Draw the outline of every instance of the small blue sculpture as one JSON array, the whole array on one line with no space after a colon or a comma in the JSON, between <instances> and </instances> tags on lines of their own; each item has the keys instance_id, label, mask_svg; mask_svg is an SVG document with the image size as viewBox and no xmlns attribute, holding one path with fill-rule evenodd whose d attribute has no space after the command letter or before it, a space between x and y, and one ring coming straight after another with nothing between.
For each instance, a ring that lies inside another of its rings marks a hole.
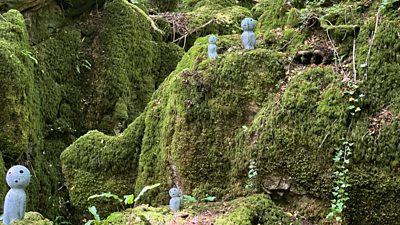
<instances>
[{"instance_id":1,"label":"small blue sculpture","mask_svg":"<svg viewBox=\"0 0 400 225\"><path fill-rule=\"evenodd\" d=\"M242 20L241 25L241 26L244 31L241 36L242 38L242 42L245 50L246 49L254 49L256 42L256 36L253 30L254 30L256 25L256 21L251 18L246 18Z\"/></svg>"},{"instance_id":2,"label":"small blue sculpture","mask_svg":"<svg viewBox=\"0 0 400 225\"><path fill-rule=\"evenodd\" d=\"M27 187L30 182L30 176L31 178L30 172L25 166L17 165L10 168L7 173L6 178L7 183L11 188L8 192L5 198L4 204L3 223L7 225L11 224L15 220L20 220L24 218L26 206L26 194L24 189Z\"/></svg>"},{"instance_id":3,"label":"small blue sculpture","mask_svg":"<svg viewBox=\"0 0 400 225\"><path fill-rule=\"evenodd\" d=\"M172 188L169 190L169 194L171 198L169 203L171 211L175 212L179 210L180 206L181 196L180 190L177 188Z\"/></svg>"},{"instance_id":4,"label":"small blue sculpture","mask_svg":"<svg viewBox=\"0 0 400 225\"><path fill-rule=\"evenodd\" d=\"M217 47L216 43L217 41L217 37L214 35L213 35L208 38L209 45L208 46L208 57L211 59L215 59L217 56Z\"/></svg>"}]
</instances>

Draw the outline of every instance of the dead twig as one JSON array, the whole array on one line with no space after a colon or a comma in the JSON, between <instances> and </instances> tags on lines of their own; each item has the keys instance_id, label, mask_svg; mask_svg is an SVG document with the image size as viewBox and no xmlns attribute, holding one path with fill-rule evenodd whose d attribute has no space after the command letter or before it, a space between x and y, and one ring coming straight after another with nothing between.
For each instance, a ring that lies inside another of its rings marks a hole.
<instances>
[{"instance_id":1,"label":"dead twig","mask_svg":"<svg viewBox=\"0 0 400 225\"><path fill-rule=\"evenodd\" d=\"M365 69L365 73L364 75L366 81L368 77L368 69L370 57L372 49L372 48L374 41L378 26L380 18L380 9L378 9L378 11L375 17L375 27L372 35L372 39L370 39L370 43L366 60L364 64Z\"/></svg>"},{"instance_id":2,"label":"dead twig","mask_svg":"<svg viewBox=\"0 0 400 225\"><path fill-rule=\"evenodd\" d=\"M330 132L328 132L325 136L321 143L320 144L318 148L321 148L323 144L327 138L330 134Z\"/></svg>"},{"instance_id":3,"label":"dead twig","mask_svg":"<svg viewBox=\"0 0 400 225\"><path fill-rule=\"evenodd\" d=\"M4 20L5 21L7 21L7 19L1 14L0 13L0 18Z\"/></svg>"},{"instance_id":4,"label":"dead twig","mask_svg":"<svg viewBox=\"0 0 400 225\"><path fill-rule=\"evenodd\" d=\"M338 71L339 70L338 65L339 65L341 71L344 71L344 69L341 62L339 54L329 34L329 30L327 28L326 30L327 36L332 46L334 51L335 61L335 67Z\"/></svg>"},{"instance_id":5,"label":"dead twig","mask_svg":"<svg viewBox=\"0 0 400 225\"><path fill-rule=\"evenodd\" d=\"M173 42L176 42L180 40L185 39L186 41L186 37L189 36L189 35L194 33L210 24L215 20L211 20L206 23L197 28L190 31L186 34L183 36L179 38L174 40Z\"/></svg>"},{"instance_id":6,"label":"dead twig","mask_svg":"<svg viewBox=\"0 0 400 225\"><path fill-rule=\"evenodd\" d=\"M353 76L354 82L357 82L357 77L356 62L355 64L356 58L355 60L356 56L356 38L354 35L353 40L353 54L352 58L353 72Z\"/></svg>"}]
</instances>

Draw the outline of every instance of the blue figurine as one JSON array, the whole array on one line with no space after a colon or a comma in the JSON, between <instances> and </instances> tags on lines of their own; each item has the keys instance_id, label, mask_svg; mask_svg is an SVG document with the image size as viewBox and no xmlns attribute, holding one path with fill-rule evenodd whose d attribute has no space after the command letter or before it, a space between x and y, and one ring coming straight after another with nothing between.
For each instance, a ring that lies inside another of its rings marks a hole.
<instances>
[{"instance_id":1,"label":"blue figurine","mask_svg":"<svg viewBox=\"0 0 400 225\"><path fill-rule=\"evenodd\" d=\"M242 42L245 50L246 49L254 49L256 42L256 36L253 30L254 30L256 25L256 21L251 18L246 18L242 20L241 25L242 28L244 32L243 32L241 36L242 38Z\"/></svg>"},{"instance_id":2,"label":"blue figurine","mask_svg":"<svg viewBox=\"0 0 400 225\"><path fill-rule=\"evenodd\" d=\"M175 212L179 210L180 206L181 196L180 190L177 188L172 188L169 190L169 194L171 198L169 203L171 211Z\"/></svg>"},{"instance_id":3,"label":"blue figurine","mask_svg":"<svg viewBox=\"0 0 400 225\"><path fill-rule=\"evenodd\" d=\"M216 43L217 41L217 37L214 35L213 35L208 38L209 45L208 46L208 57L211 59L215 59L217 56L217 47Z\"/></svg>"},{"instance_id":4,"label":"blue figurine","mask_svg":"<svg viewBox=\"0 0 400 225\"><path fill-rule=\"evenodd\" d=\"M25 211L26 207L26 194L24 189L27 187L30 182L30 176L31 178L30 172L25 166L17 165L10 168L7 173L6 178L7 183L11 188L8 192L5 198L4 204L3 223L7 225L11 224L15 220L20 220L24 218Z\"/></svg>"}]
</instances>

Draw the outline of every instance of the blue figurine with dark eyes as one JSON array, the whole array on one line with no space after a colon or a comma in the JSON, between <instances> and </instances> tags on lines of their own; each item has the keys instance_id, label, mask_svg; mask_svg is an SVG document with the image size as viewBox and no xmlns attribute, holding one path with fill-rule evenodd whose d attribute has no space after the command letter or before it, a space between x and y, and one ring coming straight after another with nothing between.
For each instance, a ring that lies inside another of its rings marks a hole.
<instances>
[{"instance_id":1,"label":"blue figurine with dark eyes","mask_svg":"<svg viewBox=\"0 0 400 225\"><path fill-rule=\"evenodd\" d=\"M4 204L3 223L7 225L11 224L14 220L21 220L24 218L26 206L26 196L25 189L30 182L30 176L31 178L30 172L25 166L17 165L10 168L7 173L6 178L7 183L11 188L8 192L5 198Z\"/></svg>"},{"instance_id":2,"label":"blue figurine with dark eyes","mask_svg":"<svg viewBox=\"0 0 400 225\"><path fill-rule=\"evenodd\" d=\"M209 45L208 46L208 57L211 59L215 59L217 56L217 47L216 43L218 39L217 38L215 35L213 35L209 37L208 40Z\"/></svg>"},{"instance_id":3,"label":"blue figurine with dark eyes","mask_svg":"<svg viewBox=\"0 0 400 225\"><path fill-rule=\"evenodd\" d=\"M256 26L256 22L254 19L250 18L246 18L242 20L241 25L242 28L244 32L243 32L241 36L242 38L242 42L245 50L246 49L253 49L255 48L256 40L256 36L254 32L255 26Z\"/></svg>"},{"instance_id":4,"label":"blue figurine with dark eyes","mask_svg":"<svg viewBox=\"0 0 400 225\"><path fill-rule=\"evenodd\" d=\"M177 188L172 188L169 190L169 194L171 198L169 203L171 211L174 212L178 211L180 207L181 195L180 190Z\"/></svg>"}]
</instances>

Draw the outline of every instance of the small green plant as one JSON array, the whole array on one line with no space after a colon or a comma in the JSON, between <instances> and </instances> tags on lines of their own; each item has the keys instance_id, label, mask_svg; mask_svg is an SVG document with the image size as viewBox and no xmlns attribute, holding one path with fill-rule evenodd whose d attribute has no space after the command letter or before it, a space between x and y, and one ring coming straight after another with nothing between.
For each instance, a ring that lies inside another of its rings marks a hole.
<instances>
[{"instance_id":1,"label":"small green plant","mask_svg":"<svg viewBox=\"0 0 400 225\"><path fill-rule=\"evenodd\" d=\"M84 59L80 60L79 64L76 65L76 70L78 73L79 74L81 73L81 69L82 67L88 69L86 70L91 70L91 66L92 66L90 62L88 60Z\"/></svg>"},{"instance_id":2,"label":"small green plant","mask_svg":"<svg viewBox=\"0 0 400 225\"><path fill-rule=\"evenodd\" d=\"M249 180L245 187L245 188L250 189L254 188L255 186L255 178L256 178L258 174L257 169L256 160L252 159L251 158L249 165L248 178Z\"/></svg>"},{"instance_id":3,"label":"small green plant","mask_svg":"<svg viewBox=\"0 0 400 225\"><path fill-rule=\"evenodd\" d=\"M336 169L334 173L335 179L334 183L335 185L332 192L332 195L330 211L326 217L327 219L334 220L337 224L341 224L343 221L343 210L347 208L346 203L349 199L349 195L347 189L352 186L349 183L349 174L348 176L349 171L348 167L350 163L350 157L352 153L352 149L353 143L344 140L342 143L342 147L337 147L334 159L335 167Z\"/></svg>"},{"instance_id":4,"label":"small green plant","mask_svg":"<svg viewBox=\"0 0 400 225\"><path fill-rule=\"evenodd\" d=\"M199 201L194 197L189 195L183 195L183 202L186 203L195 203Z\"/></svg>"},{"instance_id":5,"label":"small green plant","mask_svg":"<svg viewBox=\"0 0 400 225\"><path fill-rule=\"evenodd\" d=\"M118 196L110 192L93 195L87 198L89 199L100 198L111 198L121 203L124 202L125 205L129 205L134 204L135 208L136 204L140 198L140 197L144 195L144 193L161 185L162 184L158 183L157 184L146 186L143 188L136 198L135 199L133 194L128 195L124 195L124 200L122 199ZM84 224L87 225L92 225L90 224L101 225L102 221L99 215L95 206L92 206L88 208L89 212L93 215L94 219L93 220L89 220ZM109 219L110 215L109 217L105 220Z\"/></svg>"},{"instance_id":6,"label":"small green plant","mask_svg":"<svg viewBox=\"0 0 400 225\"><path fill-rule=\"evenodd\" d=\"M188 195L183 195L183 202L186 203L197 203L198 201L195 197ZM214 202L216 200L216 196L208 196L204 198L199 199L201 200L199 201L208 202Z\"/></svg>"},{"instance_id":7,"label":"small green plant","mask_svg":"<svg viewBox=\"0 0 400 225\"><path fill-rule=\"evenodd\" d=\"M36 65L38 64L38 60L34 57L34 53L32 51L25 49L23 51L22 49L22 54L30 58Z\"/></svg>"}]
</instances>

